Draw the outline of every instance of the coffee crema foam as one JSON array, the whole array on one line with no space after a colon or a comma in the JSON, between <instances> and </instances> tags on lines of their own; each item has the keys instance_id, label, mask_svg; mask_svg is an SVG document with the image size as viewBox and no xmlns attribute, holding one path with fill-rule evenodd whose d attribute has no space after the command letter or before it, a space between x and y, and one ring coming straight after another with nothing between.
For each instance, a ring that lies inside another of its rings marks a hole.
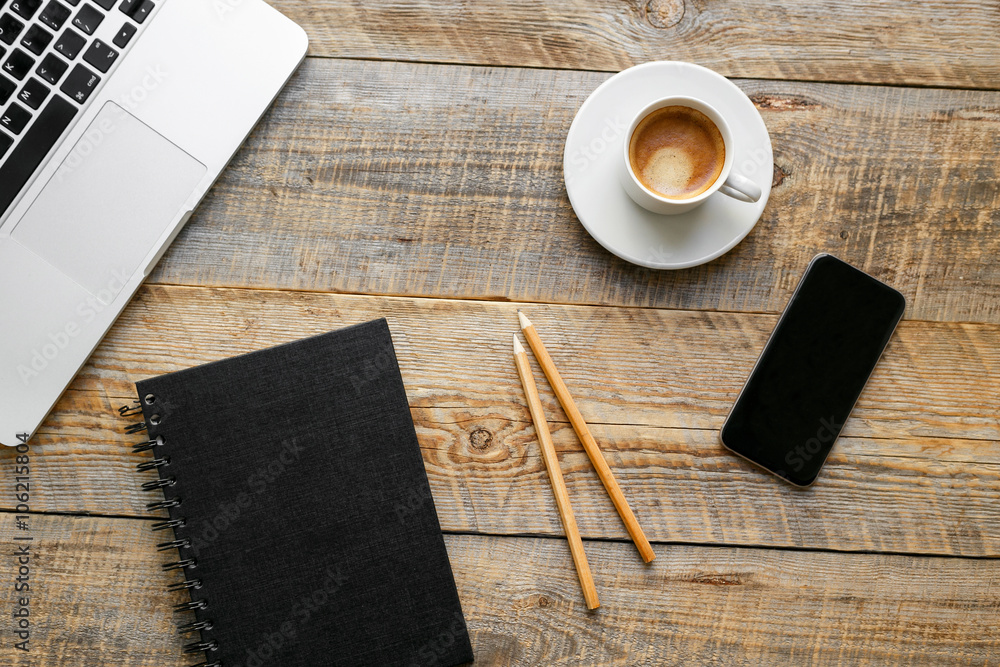
<instances>
[{"instance_id":1,"label":"coffee crema foam","mask_svg":"<svg viewBox=\"0 0 1000 667\"><path fill-rule=\"evenodd\" d=\"M688 199L703 193L713 185L719 177L725 163L725 143L720 130L708 116L693 108L678 105L665 107L651 112L638 124L631 137L629 147L629 158L632 170L646 188L664 197L674 199Z\"/></svg>"}]
</instances>

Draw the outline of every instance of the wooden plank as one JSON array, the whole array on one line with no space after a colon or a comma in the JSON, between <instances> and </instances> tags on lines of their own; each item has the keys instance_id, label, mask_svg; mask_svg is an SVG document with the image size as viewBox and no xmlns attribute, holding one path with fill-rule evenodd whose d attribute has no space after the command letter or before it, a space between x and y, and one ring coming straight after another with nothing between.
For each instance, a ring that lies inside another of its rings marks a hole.
<instances>
[{"instance_id":1,"label":"wooden plank","mask_svg":"<svg viewBox=\"0 0 1000 667\"><path fill-rule=\"evenodd\" d=\"M726 256L698 268L676 272L647 270L619 260L599 246L579 224L566 197L562 176L563 141L577 108L607 74L311 59L233 162L151 278L154 282L464 298L768 312L781 311L810 257L829 251L903 290L913 319L1000 322L1000 193L1000 93L750 81L737 82L760 106L775 149L775 187L761 221L747 239Z\"/></svg>"},{"instance_id":2,"label":"wooden plank","mask_svg":"<svg viewBox=\"0 0 1000 667\"><path fill-rule=\"evenodd\" d=\"M535 305L529 311L650 539L661 541L971 555L1000 555L1000 326L903 321L816 486L803 492L782 484L720 448L716 432L775 321L772 315ZM141 516L146 498L137 487L154 475L137 476L132 467L147 455L132 455L129 445L141 438L123 436L115 407L131 395L133 381L382 316L389 320L441 521L447 530L493 533L562 534L521 388L509 355L510 335L517 330L516 304L152 286L143 289L43 427L35 448L36 510ZM624 528L541 373L534 369L583 536L625 539ZM0 496L0 507L10 508L10 499Z\"/></svg>"},{"instance_id":3,"label":"wooden plank","mask_svg":"<svg viewBox=\"0 0 1000 667\"><path fill-rule=\"evenodd\" d=\"M515 665L758 664L903 664L982 665L994 659L1000 647L995 621L1000 595L995 585L1000 562L989 560L658 545L655 562L644 566L630 544L586 542L604 604L598 612L586 612L564 540L445 535L478 665ZM15 667L60 665L161 666L185 665L169 606L182 600L180 595L162 592L178 575L159 570L171 555L156 553L148 522L125 519L31 515L34 554L31 653L16 651L7 639L0 647L0 660ZM10 545L14 533L10 514L0 516L0 541ZM0 558L0 580L13 581L13 558ZM5 609L14 609L12 586L4 585L0 594Z\"/></svg>"},{"instance_id":4,"label":"wooden plank","mask_svg":"<svg viewBox=\"0 0 1000 667\"><path fill-rule=\"evenodd\" d=\"M12 514L2 513L0 517L0 541L4 546L4 556L0 560L0 597L4 611L4 639L0 646L0 663L14 667L34 667L98 665L138 667L184 667L195 662L183 654L184 643L175 631L175 621L194 621L193 614L173 614L172 606L188 600L187 593L167 593L166 586L178 577L161 571L161 565L176 559L176 553L158 553L155 548L157 540L146 521L27 514L28 531L16 530ZM22 595L29 597L30 638L27 652L14 648L12 616ZM31 590L15 594L14 583L20 564L10 555L19 544L14 537L32 536L29 549L31 553L27 583Z\"/></svg>"},{"instance_id":5,"label":"wooden plank","mask_svg":"<svg viewBox=\"0 0 1000 667\"><path fill-rule=\"evenodd\" d=\"M637 2L606 0L535 1L507 0L485 3L409 0L386 3L360 3L338 0L303 3L296 0L271 0L272 4L302 24L309 34L311 55L455 63L614 71L642 62L661 59L693 61L715 69L727 76L761 78L998 88L1000 84L999 16L991 0L934 1L929 3L811 2L752 0L656 0Z\"/></svg>"},{"instance_id":6,"label":"wooden plank","mask_svg":"<svg viewBox=\"0 0 1000 667\"><path fill-rule=\"evenodd\" d=\"M447 542L478 661L486 664L693 665L882 664L982 664L996 658L1000 637L993 620L1000 600L995 584L1000 565L997 561L924 558L863 554L839 554L683 546L657 547L657 560L644 567L630 544L587 543L604 606L597 613L587 614L572 587L573 575L564 543L510 538L450 537Z\"/></svg>"},{"instance_id":7,"label":"wooden plank","mask_svg":"<svg viewBox=\"0 0 1000 667\"><path fill-rule=\"evenodd\" d=\"M388 316L413 407L468 409L525 403L509 354L510 335L518 330L516 308L523 307L534 322L590 424L627 424L682 428L718 429L777 320L776 315L536 305L265 291L151 286L144 288L72 386L121 396L130 395L137 380L382 316ZM845 429L843 435L876 438L960 438L1000 441L1000 329L999 325L903 321ZM547 412L559 421L566 420L545 382L540 385Z\"/></svg>"}]
</instances>

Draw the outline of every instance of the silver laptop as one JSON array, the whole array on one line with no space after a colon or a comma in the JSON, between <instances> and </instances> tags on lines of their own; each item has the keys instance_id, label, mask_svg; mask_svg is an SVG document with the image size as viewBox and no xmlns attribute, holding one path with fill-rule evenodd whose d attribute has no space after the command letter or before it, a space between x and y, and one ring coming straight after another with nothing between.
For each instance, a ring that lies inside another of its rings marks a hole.
<instances>
[{"instance_id":1,"label":"silver laptop","mask_svg":"<svg viewBox=\"0 0 1000 667\"><path fill-rule=\"evenodd\" d=\"M308 41L303 30L260 0L0 0L0 443L13 447L33 434L251 130L305 56Z\"/></svg>"}]
</instances>

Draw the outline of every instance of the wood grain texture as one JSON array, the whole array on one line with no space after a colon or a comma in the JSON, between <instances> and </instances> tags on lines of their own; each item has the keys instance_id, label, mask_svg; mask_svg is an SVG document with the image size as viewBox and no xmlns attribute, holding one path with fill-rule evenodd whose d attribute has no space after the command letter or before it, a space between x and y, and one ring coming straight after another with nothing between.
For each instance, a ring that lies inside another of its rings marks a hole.
<instances>
[{"instance_id":1,"label":"wood grain texture","mask_svg":"<svg viewBox=\"0 0 1000 667\"><path fill-rule=\"evenodd\" d=\"M14 497L0 492L0 608L5 618L0 664L15 667L181 667L187 664L169 607L187 598L164 590L178 576L160 569L177 554L157 552L140 483L154 477L133 468L149 454L134 454L114 408L132 397L134 381L378 317L389 319L435 501L480 665L985 665L1000 658L1000 236L1000 13L994 0L903 2L748 0L445 1L269 0L307 28L311 57L229 167L145 287L60 402L32 444L32 652L12 649ZM681 273L644 270L610 256L584 232L568 203L562 179L563 142L579 105L614 70L667 57L698 62L733 78L758 106L774 143L773 194L756 230L730 254ZM903 290L908 313L814 488L793 490L722 449L717 430L809 258L829 251ZM533 319L656 550L657 561L643 565L549 386L541 382L541 398L603 606L587 613L509 350L515 306L518 301ZM14 451L0 451L0 479L12 479Z\"/></svg>"},{"instance_id":2,"label":"wood grain texture","mask_svg":"<svg viewBox=\"0 0 1000 667\"><path fill-rule=\"evenodd\" d=\"M614 71L642 62L665 59L694 61L731 76L761 78L1000 88L1000 47L995 37L1000 31L1000 14L991 0L873 3L860 0L809 2L753 0L605 0L462 2L443 0L400 0L384 3L361 3L348 0L327 0L306 4L292 0L271 0L272 4L302 24L309 34L311 55L417 61Z\"/></svg>"},{"instance_id":3,"label":"wood grain texture","mask_svg":"<svg viewBox=\"0 0 1000 667\"><path fill-rule=\"evenodd\" d=\"M587 614L573 596L573 575L564 545L529 539L448 538L448 544L479 664L496 665L743 665L910 664L988 664L998 656L1000 636L993 622L1000 599L995 583L1000 562L861 554L834 554L728 548L658 547L655 563L642 565L628 544L588 544L604 606L597 613ZM498 563L521 563L513 572ZM952 572L970 569L967 577Z\"/></svg>"},{"instance_id":4,"label":"wood grain texture","mask_svg":"<svg viewBox=\"0 0 1000 667\"><path fill-rule=\"evenodd\" d=\"M563 142L577 108L607 74L310 59L227 171L151 277L156 283L250 287L463 298L765 312L780 312L812 255L828 251L899 288L908 298L910 319L1000 322L1000 195L1000 93L758 81L736 82L756 101L773 139L775 188L756 230L730 253L704 266L676 272L648 270L618 259L599 246L580 225L566 197L562 176Z\"/></svg>"},{"instance_id":5,"label":"wood grain texture","mask_svg":"<svg viewBox=\"0 0 1000 667\"><path fill-rule=\"evenodd\" d=\"M650 540L659 541L966 555L1000 555L1000 326L903 321L814 488L802 492L783 484L720 448L717 430L776 320L772 315L565 306L526 306ZM133 455L114 407L131 396L134 381L382 316L388 317L442 526L454 532L563 534L510 352L510 335L518 329L515 304L263 291L152 286L143 288L42 429L35 446L36 510L143 516L144 496L134 466L145 455ZM538 386L583 537L627 539L624 528L549 387L543 381ZM0 451L5 476L12 461ZM0 507L9 508L10 499L0 496Z\"/></svg>"},{"instance_id":6,"label":"wood grain texture","mask_svg":"<svg viewBox=\"0 0 1000 667\"><path fill-rule=\"evenodd\" d=\"M185 667L196 662L182 653L185 642L175 632L175 622L195 620L193 614L173 614L172 606L189 600L187 594L166 592L166 586L179 580L176 573L164 573L160 566L175 559L177 553L157 553L155 546L157 541L147 521L28 514L29 531L14 530L13 514L0 513L0 541L5 547L0 563L0 604L4 611L3 640L0 644L0 664L12 667L48 667L105 665L115 667ZM17 600L13 588L17 565L8 553L13 550L14 536L30 535L32 556L29 586L31 633L28 653L13 648L11 617Z\"/></svg>"},{"instance_id":7,"label":"wood grain texture","mask_svg":"<svg viewBox=\"0 0 1000 667\"><path fill-rule=\"evenodd\" d=\"M1000 561L660 545L655 563L641 564L631 544L588 542L604 606L596 612L587 612L580 598L568 550L562 540L448 535L446 541L478 664L515 666L600 664L619 665L904 664L987 665L1000 653L1000 638L994 621L1000 598L996 584ZM148 522L127 519L32 515L31 520L36 562L32 600L34 631L30 654L15 651L8 640L0 644L0 663L14 667L75 667L80 666L177 667L194 662L183 658L170 606L185 599L163 591L178 575L159 570L170 554L157 554ZM11 515L0 513L0 542L11 543ZM12 580L12 558L0 558L0 581ZM0 596L4 609L13 607L11 587L4 585Z\"/></svg>"}]
</instances>

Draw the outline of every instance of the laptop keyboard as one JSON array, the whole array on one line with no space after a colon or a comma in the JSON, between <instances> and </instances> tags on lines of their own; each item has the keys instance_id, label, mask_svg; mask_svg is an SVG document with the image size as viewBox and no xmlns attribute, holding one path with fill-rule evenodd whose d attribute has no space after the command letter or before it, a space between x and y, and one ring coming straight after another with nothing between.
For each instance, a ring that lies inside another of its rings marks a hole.
<instances>
[{"instance_id":1,"label":"laptop keyboard","mask_svg":"<svg viewBox=\"0 0 1000 667\"><path fill-rule=\"evenodd\" d=\"M0 216L6 211L59 140L133 42L160 0L0 0Z\"/></svg>"}]
</instances>

